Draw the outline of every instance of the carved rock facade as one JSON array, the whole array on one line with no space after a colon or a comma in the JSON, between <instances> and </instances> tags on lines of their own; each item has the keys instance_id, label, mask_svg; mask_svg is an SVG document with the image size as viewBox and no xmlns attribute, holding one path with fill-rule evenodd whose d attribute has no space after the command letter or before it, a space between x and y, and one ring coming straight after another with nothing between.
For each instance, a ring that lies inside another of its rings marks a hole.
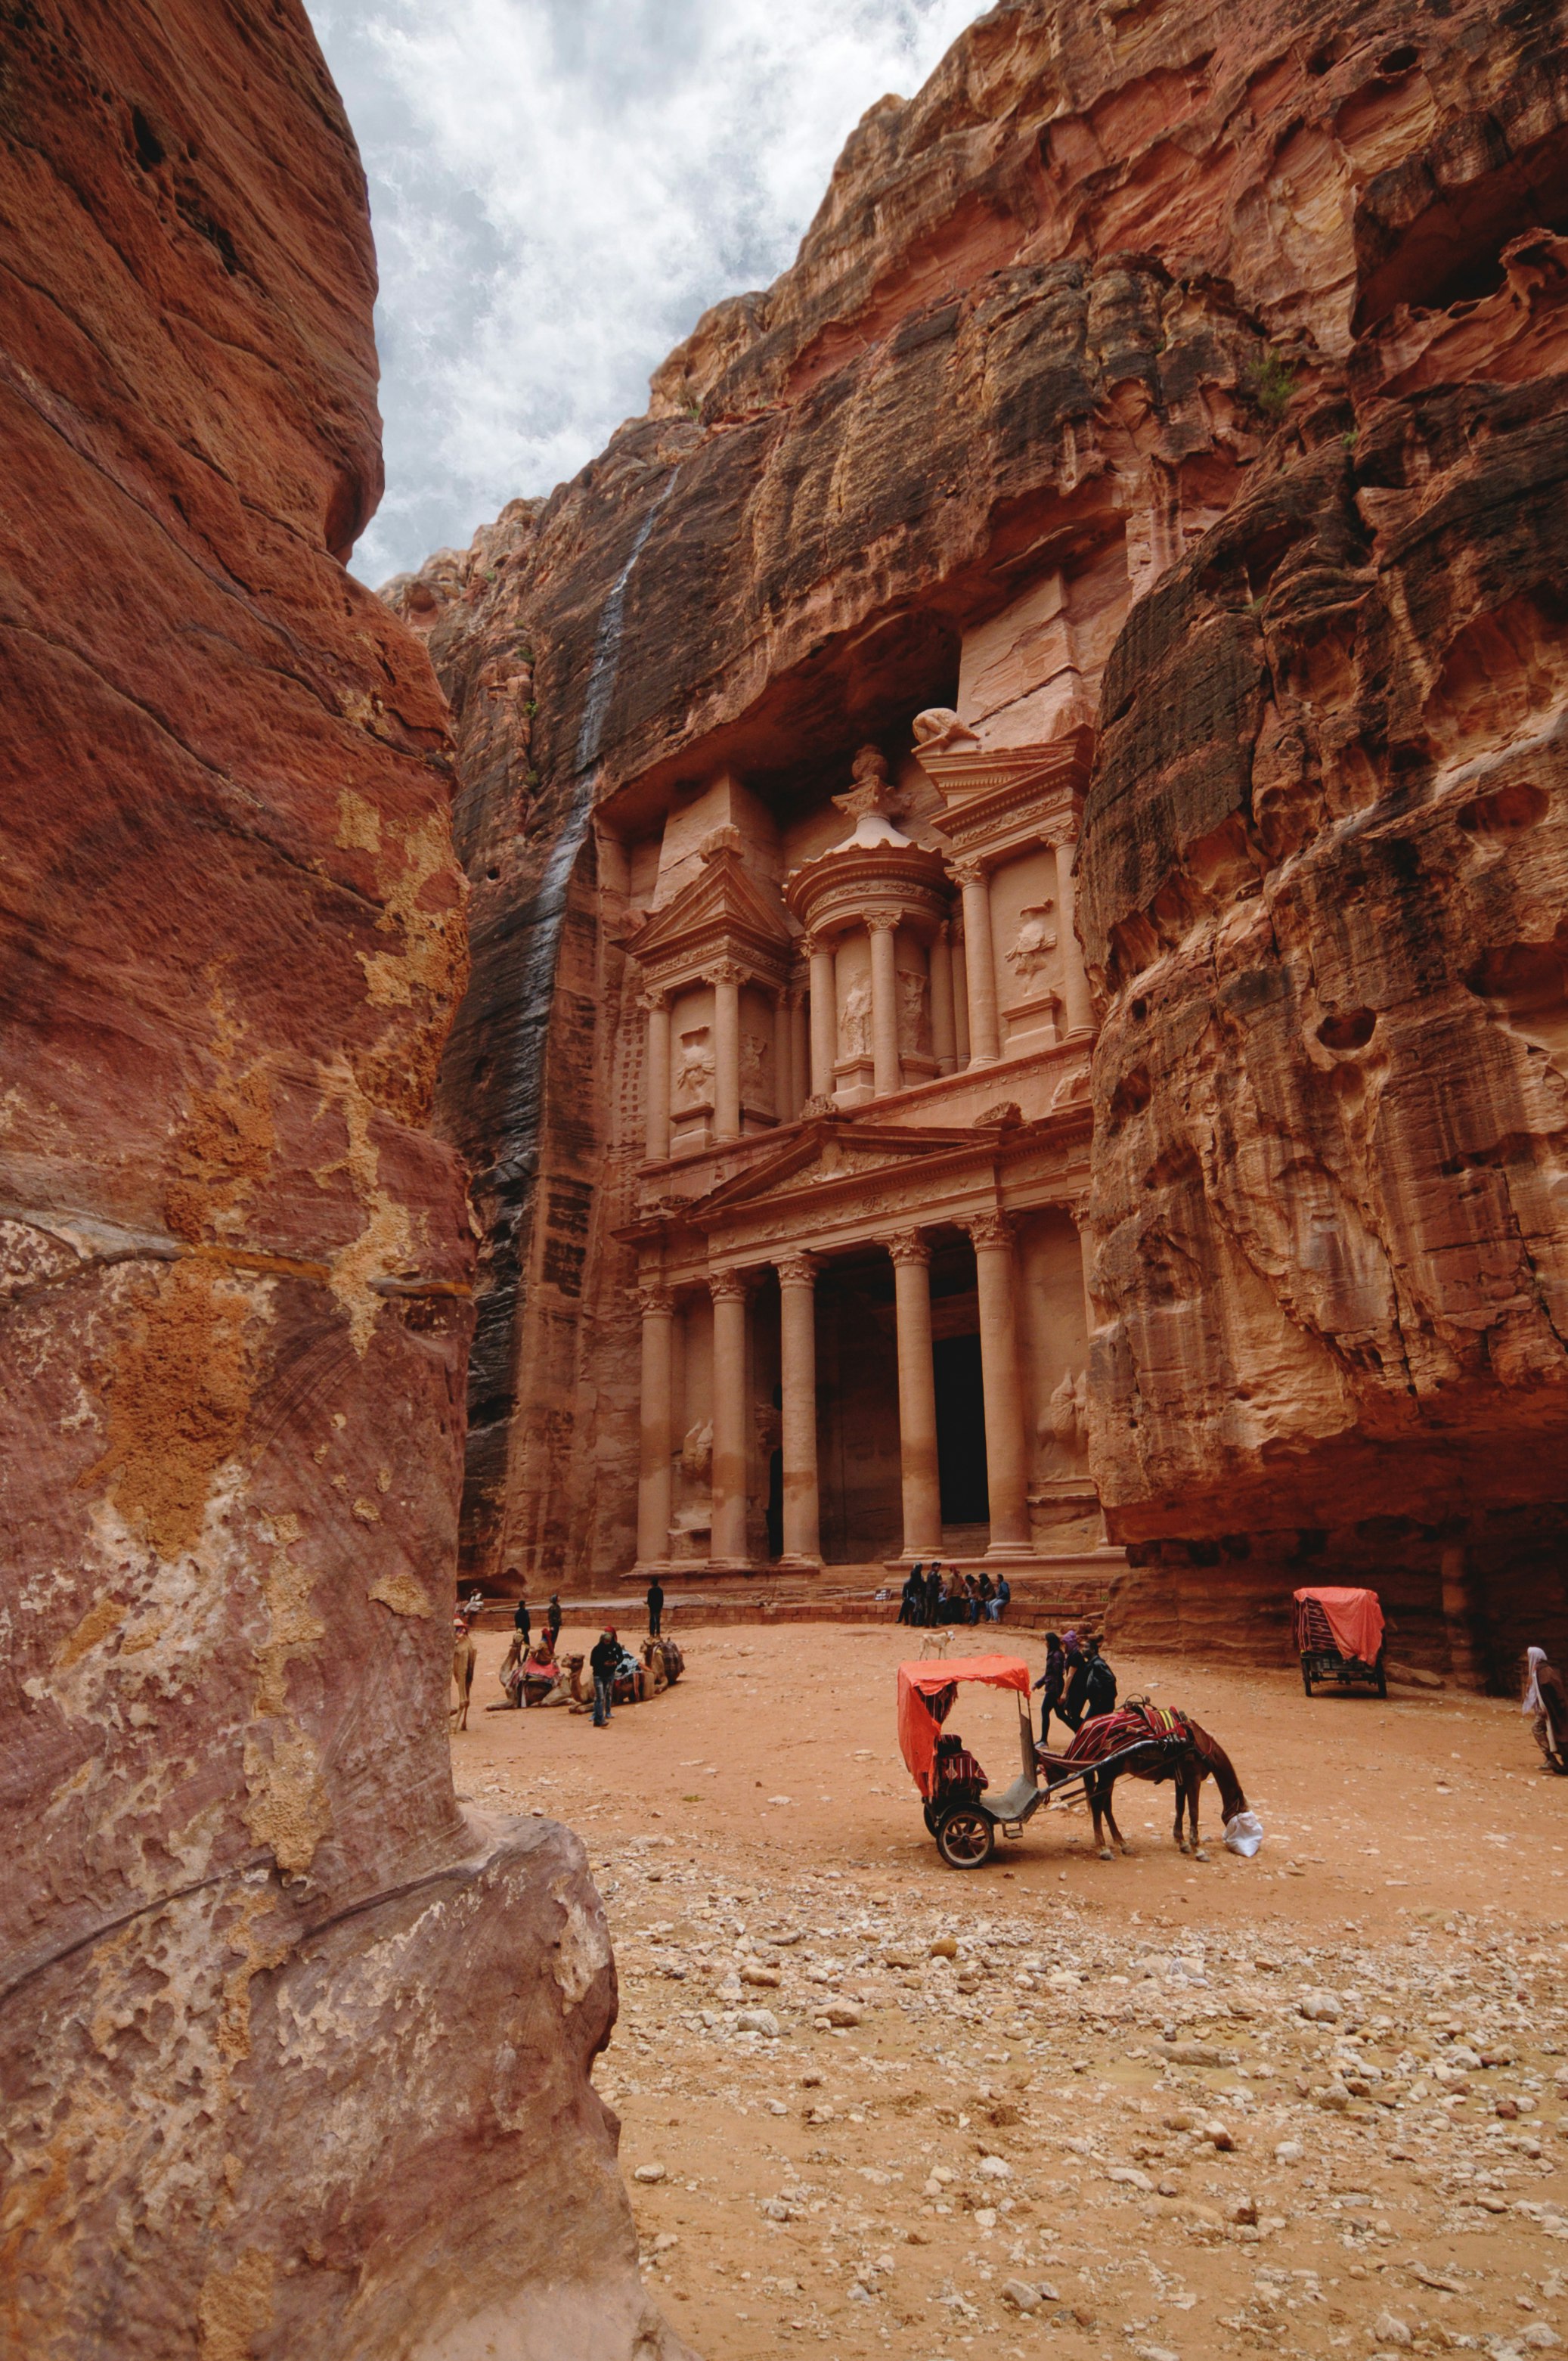
<instances>
[{"instance_id":1,"label":"carved rock facade","mask_svg":"<svg viewBox=\"0 0 1568 2361\"><path fill-rule=\"evenodd\" d=\"M1070 1547L1045 1497L1083 1440L1111 1531L1138 1559L1120 1594L1124 1626L1180 1636L1207 1600L1223 1638L1245 1593L1276 1617L1296 1565L1385 1560L1416 1653L1464 1652L1469 1601L1453 1479L1426 1483L1442 1429L1398 1372L1424 1356L1484 1458L1483 1403L1557 1433L1551 1314L1522 1301L1494 1367L1490 1312L1435 1311L1432 1349L1406 1335L1400 1307L1471 1282L1382 1268L1459 1240L1424 1164L1551 1137L1548 1082L1517 1123L1491 1099L1456 1147L1430 1117L1374 1137L1385 999L1353 961L1324 1000L1299 946L1354 906L1326 850L1411 788L1398 681L1453 625L1458 669L1441 697L1475 713L1503 655L1515 680L1488 724L1497 750L1554 710L1548 577L1567 104L1561 8L1266 8L1017 0L981 17L916 99L873 107L850 141L795 265L771 291L718 306L654 378L653 402L581 477L389 590L428 639L459 717L462 851L476 887L475 980L443 1074L451 1123L479 1170L484 1236L465 1544L477 1565L596 1580L652 1560L665 1510L675 1559L755 1568L812 1560L783 1530L813 1488L828 1562L897 1558L928 1448L907 1389L926 1357L917 1312L880 1312L887 1238L914 1230L1017 1386L987 1455L1022 1471L1025 1520L991 1510L975 1546ZM1453 824L1487 894L1526 896L1482 930L1445 903L1443 978L1489 1060L1535 1057L1519 1025L1551 1014L1557 906L1519 845L1549 842L1552 789L1540 822ZM1082 1330L1047 1318L1033 1346L987 1330L976 1224L1084 1217L1097 1373L1080 1389ZM1254 1090L1318 1093L1334 1118L1229 1111L1217 963L1318 865L1321 903L1246 953L1260 1010L1310 1008L1310 1042L1259 1013ZM814 1372L842 1413L802 1433L806 1334L784 1264L812 1256L819 1305L851 1271L850 1247L880 1259L851 1332L885 1331L880 1360ZM1409 1002L1431 1022L1431 928L1398 857L1361 906L1386 959L1414 928ZM1502 1452L1488 1480L1528 1545L1553 1529L1549 1478ZM1048 848L1040 782L1069 771L1076 853ZM1504 1288L1562 1224L1539 1177ZM1099 1017L1092 1146L1068 1075ZM687 1498L679 1437L713 1424L707 1496ZM705 1272L750 1273L749 1310L704 1309ZM858 1406L854 1483L823 1476L849 1402ZM862 1229L823 1231L825 1171ZM784 1497L758 1441L778 1394ZM630 1290L640 1274L671 1297L649 1327ZM949 1181L990 1159L990 1208ZM741 1395L732 1417L706 1369L722 1357ZM1533 524L1486 512L1517 494L1541 504ZM1368 1159L1398 1216L1372 1214ZM1506 609L1498 647L1464 635ZM989 950L955 982L957 939Z\"/></svg>"},{"instance_id":2,"label":"carved rock facade","mask_svg":"<svg viewBox=\"0 0 1568 2361\"><path fill-rule=\"evenodd\" d=\"M0 1492L4 1496L0 2103L0 2343L38 2361L657 2352L608 2119L587 2077L614 2013L614 1967L580 1846L563 1829L466 1817L452 1792L445 1706L473 1250L457 1159L426 1127L438 1060L466 969L462 879L451 851L446 716L423 653L340 564L379 490L369 232L357 157L302 12L130 1L66 9L45 3L7 19L0 186L7 258L0 386L9 489L0 528L0 741L6 789L0 917Z\"/></svg>"}]
</instances>

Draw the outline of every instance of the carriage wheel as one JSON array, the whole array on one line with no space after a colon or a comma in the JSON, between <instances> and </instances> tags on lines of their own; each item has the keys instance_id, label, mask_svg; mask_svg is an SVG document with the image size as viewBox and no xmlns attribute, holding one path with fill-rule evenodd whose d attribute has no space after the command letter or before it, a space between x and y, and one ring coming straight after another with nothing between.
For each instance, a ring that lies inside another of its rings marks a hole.
<instances>
[{"instance_id":1,"label":"carriage wheel","mask_svg":"<svg viewBox=\"0 0 1568 2361\"><path fill-rule=\"evenodd\" d=\"M956 1869L973 1869L984 1865L992 1857L994 1848L994 1827L988 1816L975 1806L960 1805L950 1807L942 1817L936 1832L938 1850L946 1862Z\"/></svg>"},{"instance_id":2,"label":"carriage wheel","mask_svg":"<svg viewBox=\"0 0 1568 2361\"><path fill-rule=\"evenodd\" d=\"M927 1830L933 1837L937 1835L939 1824L939 1816L935 1806L927 1801L923 1806L924 1818Z\"/></svg>"},{"instance_id":3,"label":"carriage wheel","mask_svg":"<svg viewBox=\"0 0 1568 2361\"><path fill-rule=\"evenodd\" d=\"M1386 1699L1387 1693L1387 1673L1383 1653L1380 1649L1376 1664L1376 1693L1379 1698Z\"/></svg>"},{"instance_id":4,"label":"carriage wheel","mask_svg":"<svg viewBox=\"0 0 1568 2361\"><path fill-rule=\"evenodd\" d=\"M1313 1692L1311 1675L1307 1659L1303 1658L1301 1664L1301 1675L1304 1691L1308 1697L1312 1697Z\"/></svg>"}]
</instances>

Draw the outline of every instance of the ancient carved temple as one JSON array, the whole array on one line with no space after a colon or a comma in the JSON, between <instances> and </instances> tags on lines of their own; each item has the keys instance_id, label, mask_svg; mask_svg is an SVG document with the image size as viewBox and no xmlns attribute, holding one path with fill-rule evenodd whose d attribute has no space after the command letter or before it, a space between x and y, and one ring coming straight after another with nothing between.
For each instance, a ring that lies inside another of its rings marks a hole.
<instances>
[{"instance_id":1,"label":"ancient carved temple","mask_svg":"<svg viewBox=\"0 0 1568 2361\"><path fill-rule=\"evenodd\" d=\"M1091 998L1073 922L1073 860L1091 742L1083 663L1060 580L1052 577L962 640L956 708L934 708L799 796L763 796L727 766L680 787L652 829L624 839L629 932L642 1030L635 1217L616 1234L635 1254L641 1333L635 1569L677 1575L872 1568L936 1556L1028 1566L1094 1545L1102 1533L1082 1439L1087 1317L1077 1220L1088 1174Z\"/></svg>"}]
</instances>

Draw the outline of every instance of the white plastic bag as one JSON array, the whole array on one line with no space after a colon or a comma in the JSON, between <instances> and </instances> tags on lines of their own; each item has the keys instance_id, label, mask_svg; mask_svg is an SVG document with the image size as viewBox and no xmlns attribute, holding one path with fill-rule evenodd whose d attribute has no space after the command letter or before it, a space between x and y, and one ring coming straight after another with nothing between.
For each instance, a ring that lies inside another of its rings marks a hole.
<instances>
[{"instance_id":1,"label":"white plastic bag","mask_svg":"<svg viewBox=\"0 0 1568 2361\"><path fill-rule=\"evenodd\" d=\"M1224 1826L1223 1840L1226 1847L1242 1857L1250 1859L1258 1851L1264 1838L1263 1825L1255 1813L1249 1809L1237 1812Z\"/></svg>"}]
</instances>

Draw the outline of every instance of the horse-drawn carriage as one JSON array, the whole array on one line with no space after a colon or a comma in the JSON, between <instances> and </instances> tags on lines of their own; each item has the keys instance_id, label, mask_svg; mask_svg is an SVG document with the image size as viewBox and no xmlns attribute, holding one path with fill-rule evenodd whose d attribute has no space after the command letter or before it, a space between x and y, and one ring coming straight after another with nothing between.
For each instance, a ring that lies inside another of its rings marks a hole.
<instances>
[{"instance_id":1,"label":"horse-drawn carriage","mask_svg":"<svg viewBox=\"0 0 1568 2361\"><path fill-rule=\"evenodd\" d=\"M1314 1694L1314 1682L1336 1681L1341 1687L1370 1686L1380 1698L1387 1695L1383 1647L1384 1619L1377 1595L1369 1589L1338 1587L1299 1588L1294 1593L1294 1628L1304 1690L1309 1698Z\"/></svg>"},{"instance_id":2,"label":"horse-drawn carriage","mask_svg":"<svg viewBox=\"0 0 1568 2361\"><path fill-rule=\"evenodd\" d=\"M1229 1782L1227 1815L1246 1806L1224 1752L1209 1741L1212 1752L1193 1780L1190 1774L1195 1726L1164 1709L1138 1706L1086 1724L1066 1756L1048 1755L1036 1746L1030 1719L1028 1667L1021 1659L992 1655L939 1663L905 1663L898 1669L897 1708L901 1752L923 1799L925 1819L945 1862L957 1869L979 1868L992 1857L997 1830L1014 1839L1043 1804L1081 1794L1090 1803L1103 1857L1112 1857L1103 1839L1102 1821L1120 1839L1109 1809L1110 1786L1123 1771L1151 1779L1178 1779L1178 1822L1190 1792L1195 1845L1197 1781L1211 1773ZM980 1762L943 1726L963 1683L1012 1690L1017 1694L1021 1765L1018 1779L994 1795Z\"/></svg>"}]
</instances>

